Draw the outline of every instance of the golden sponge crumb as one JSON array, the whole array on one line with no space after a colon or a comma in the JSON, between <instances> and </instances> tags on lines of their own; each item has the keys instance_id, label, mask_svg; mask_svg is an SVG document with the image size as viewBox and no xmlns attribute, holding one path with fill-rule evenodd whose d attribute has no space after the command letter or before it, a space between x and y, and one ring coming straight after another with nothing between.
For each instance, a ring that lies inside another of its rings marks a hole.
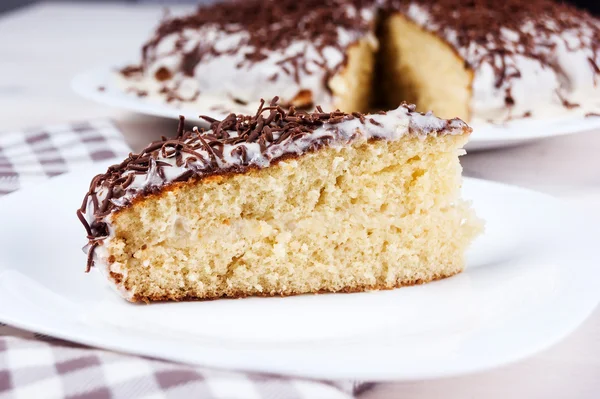
<instances>
[{"instance_id":1,"label":"golden sponge crumb","mask_svg":"<svg viewBox=\"0 0 600 399\"><path fill-rule=\"evenodd\" d=\"M264 295L289 295L316 292L359 291L373 289L388 289L454 275L463 269L465 249L482 228L469 206L459 199L460 167L457 156L467 136L430 137L424 140L408 136L396 142L374 141L337 149L327 148L247 173L213 177L191 183L182 183L115 213L113 219L115 238L107 242L113 280L131 293L133 301L173 300Z\"/></svg>"},{"instance_id":2,"label":"golden sponge crumb","mask_svg":"<svg viewBox=\"0 0 600 399\"><path fill-rule=\"evenodd\" d=\"M334 98L333 108L349 113L354 112L367 112L370 106L372 93L371 91L375 58L375 53L377 49L376 38L365 38L350 46L346 54L347 58L345 66L341 71L333 76L328 82L328 86L331 90Z\"/></svg>"},{"instance_id":3,"label":"golden sponge crumb","mask_svg":"<svg viewBox=\"0 0 600 399\"><path fill-rule=\"evenodd\" d=\"M416 104L418 110L422 112L433 111L436 116L443 118L460 118L466 121L470 119L471 86L473 78L473 72L451 46L442 39L434 34L426 31L400 14L393 14L384 20L380 39L382 43L381 61L383 77L382 81L386 86L381 88L389 105L393 108L404 101Z\"/></svg>"}]
</instances>

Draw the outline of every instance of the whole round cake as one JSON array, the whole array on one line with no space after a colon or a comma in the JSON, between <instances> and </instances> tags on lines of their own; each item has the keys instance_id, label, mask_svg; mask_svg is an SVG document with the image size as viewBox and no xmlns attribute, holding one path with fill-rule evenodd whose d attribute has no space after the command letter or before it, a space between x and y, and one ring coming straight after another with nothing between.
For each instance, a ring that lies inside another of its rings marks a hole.
<instances>
[{"instance_id":1,"label":"whole round cake","mask_svg":"<svg viewBox=\"0 0 600 399\"><path fill-rule=\"evenodd\" d=\"M190 103L199 109L224 112L254 109L260 98L279 95L285 104L309 108L318 103L329 109L348 111L366 111L371 107L394 108L403 101L415 103L420 111L432 110L444 118L458 117L473 122L502 122L516 118L547 118L570 114L582 116L600 111L600 22L586 12L551 0L509 0L500 2L491 0L324 0L251 0L227 2L199 8L194 14L166 18L143 48L141 64L121 70L124 88L141 96L175 104ZM215 104L229 104L229 109L210 108Z\"/></svg>"}]
</instances>

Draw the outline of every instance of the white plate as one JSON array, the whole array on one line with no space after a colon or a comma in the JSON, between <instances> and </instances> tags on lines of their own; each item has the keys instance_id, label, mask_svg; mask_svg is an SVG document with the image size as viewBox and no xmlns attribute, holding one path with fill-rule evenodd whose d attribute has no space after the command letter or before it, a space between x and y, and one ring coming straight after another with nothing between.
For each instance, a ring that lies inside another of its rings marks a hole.
<instances>
[{"instance_id":1,"label":"white plate","mask_svg":"<svg viewBox=\"0 0 600 399\"><path fill-rule=\"evenodd\" d=\"M487 220L486 234L477 240L469 255L467 271L452 278L420 286L370 293L309 295L285 298L259 298L137 305L122 300L105 283L98 271L85 275L84 230L74 214L92 176L104 166L95 165L0 199L0 321L27 329L94 346L208 366L241 369L329 379L404 380L442 377L478 371L522 359L555 343L576 328L591 312L600 298L597 241L600 236L600 223L550 197L518 188L467 178L464 185L465 195L473 200L478 214Z\"/></svg>"},{"instance_id":2,"label":"white plate","mask_svg":"<svg viewBox=\"0 0 600 399\"><path fill-rule=\"evenodd\" d=\"M73 79L72 84L73 90L82 96L100 103L145 114L170 118L176 118L180 115L184 115L189 121L203 123L205 122L198 118L199 114L207 115L219 119L224 118L225 114L191 105L178 107L164 103L158 99L141 98L133 94L124 93L122 89L116 87L113 77L116 67L101 67L80 74ZM537 120L529 119L514 120L502 125L494 124L472 124L474 131L466 148L471 151L512 146L539 139L600 129L600 117L578 117L572 116L552 119ZM231 110L240 111L244 108L226 99L220 99L221 103ZM99 91L98 87L104 87L105 91Z\"/></svg>"}]
</instances>

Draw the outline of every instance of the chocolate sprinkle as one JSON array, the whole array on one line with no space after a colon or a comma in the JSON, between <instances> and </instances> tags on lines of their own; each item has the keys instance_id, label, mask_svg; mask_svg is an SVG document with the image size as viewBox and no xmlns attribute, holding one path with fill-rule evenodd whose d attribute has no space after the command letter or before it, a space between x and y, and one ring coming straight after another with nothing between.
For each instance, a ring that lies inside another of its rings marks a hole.
<instances>
[{"instance_id":1,"label":"chocolate sprinkle","mask_svg":"<svg viewBox=\"0 0 600 399\"><path fill-rule=\"evenodd\" d=\"M382 124L378 122L372 118L369 118L369 122L374 125L381 127L382 127Z\"/></svg>"},{"instance_id":2,"label":"chocolate sprinkle","mask_svg":"<svg viewBox=\"0 0 600 399\"><path fill-rule=\"evenodd\" d=\"M133 93L139 97L145 97L149 95L148 91L134 88L131 87L127 89L127 91Z\"/></svg>"},{"instance_id":3,"label":"chocolate sprinkle","mask_svg":"<svg viewBox=\"0 0 600 399\"><path fill-rule=\"evenodd\" d=\"M577 108L581 105L578 104L569 102L568 100L561 95L559 91L556 91L556 93L560 100L562 105L566 108L569 109Z\"/></svg>"},{"instance_id":4,"label":"chocolate sprinkle","mask_svg":"<svg viewBox=\"0 0 600 399\"><path fill-rule=\"evenodd\" d=\"M123 68L119 71L123 76L129 78L143 73L143 69L141 66L137 65L131 65Z\"/></svg>"}]
</instances>

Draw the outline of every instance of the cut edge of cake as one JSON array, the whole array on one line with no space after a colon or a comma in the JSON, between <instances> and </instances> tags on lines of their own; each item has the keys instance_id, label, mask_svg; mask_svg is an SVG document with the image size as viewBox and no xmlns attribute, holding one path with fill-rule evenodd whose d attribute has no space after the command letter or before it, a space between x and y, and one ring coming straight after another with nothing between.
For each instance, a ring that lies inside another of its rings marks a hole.
<instances>
[{"instance_id":1,"label":"cut edge of cake","mask_svg":"<svg viewBox=\"0 0 600 399\"><path fill-rule=\"evenodd\" d=\"M332 93L333 101L333 105L332 109L338 109L348 112L364 112L368 110L372 102L373 94L373 79L376 60L376 55L378 47L378 42L376 38L369 34L364 38L349 46L346 50L346 61L339 71L332 76L328 81L327 86Z\"/></svg>"},{"instance_id":2,"label":"cut edge of cake","mask_svg":"<svg viewBox=\"0 0 600 399\"><path fill-rule=\"evenodd\" d=\"M435 110L436 116L443 118L459 118L467 121L471 119L471 108L472 88L475 72L453 46L440 36L426 30L400 13L390 13L382 22L380 44L383 49L379 54L383 78L380 82L385 82L385 86L381 90L389 104L406 102L416 104L419 111Z\"/></svg>"}]
</instances>

